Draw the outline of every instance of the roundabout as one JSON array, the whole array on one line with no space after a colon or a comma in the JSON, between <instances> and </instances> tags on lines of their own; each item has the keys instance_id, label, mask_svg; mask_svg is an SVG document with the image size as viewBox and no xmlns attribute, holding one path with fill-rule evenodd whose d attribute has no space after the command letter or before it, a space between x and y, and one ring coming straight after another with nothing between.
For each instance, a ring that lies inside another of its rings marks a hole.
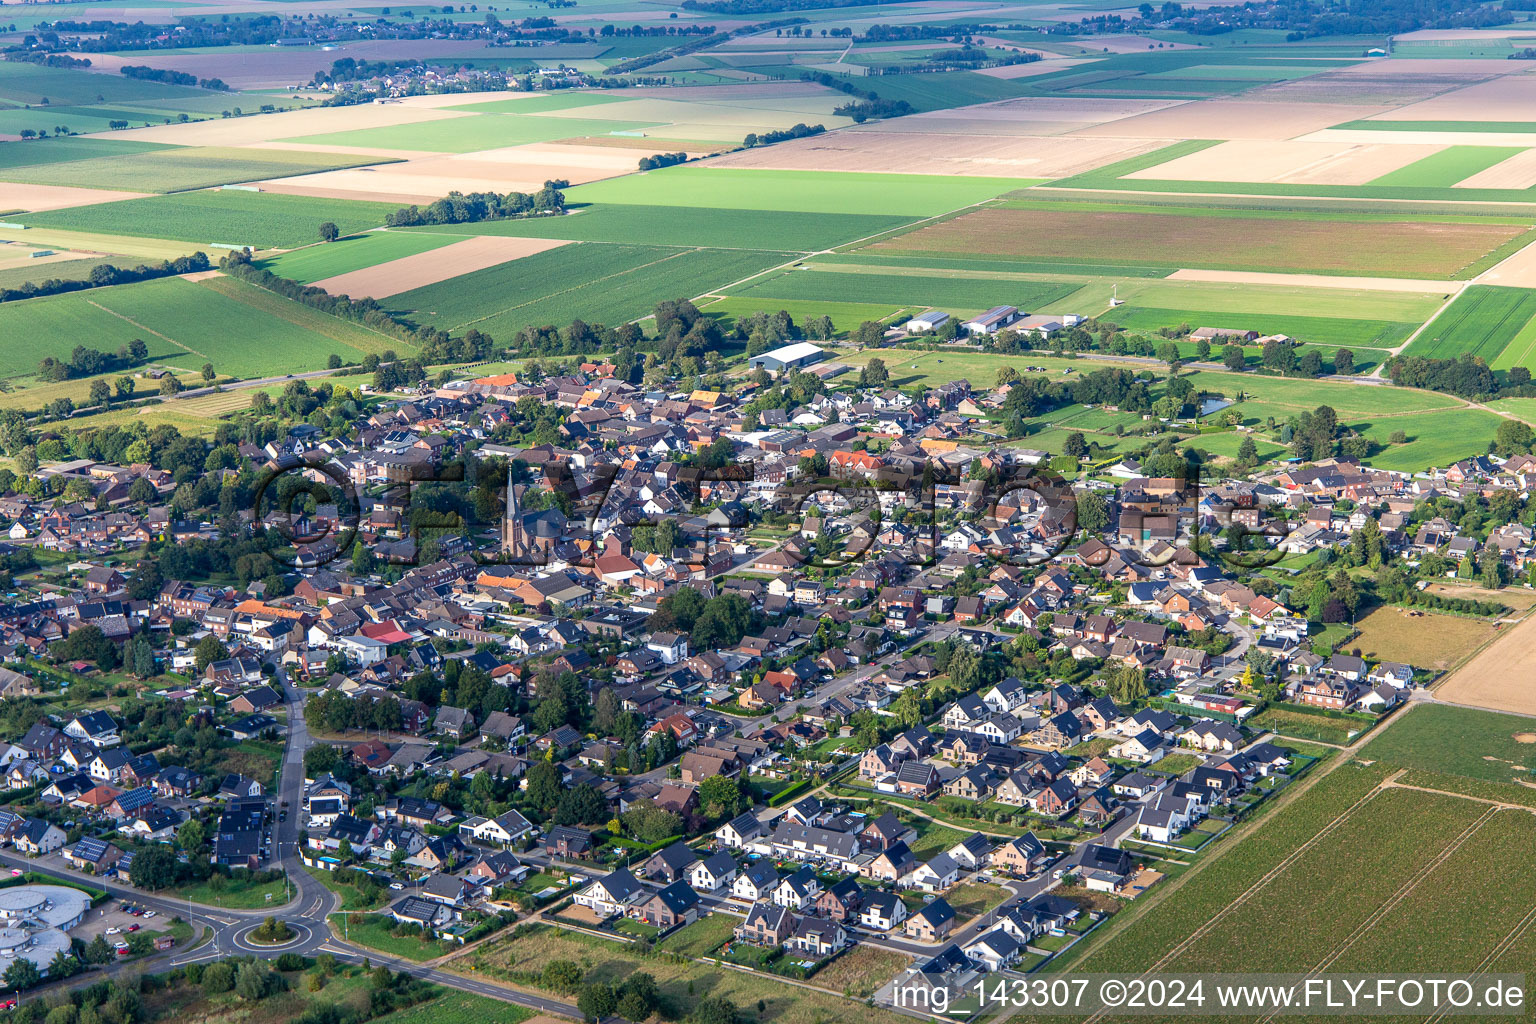
<instances>
[{"instance_id":1,"label":"roundabout","mask_svg":"<svg viewBox=\"0 0 1536 1024\"><path fill-rule=\"evenodd\" d=\"M313 932L309 926L301 922L280 920L279 923L285 926L289 933L288 937L276 942L267 942L255 937L255 933L264 928L264 922L255 922L236 931L232 937L233 944L241 950L256 953L280 952L308 945L313 937Z\"/></svg>"}]
</instances>

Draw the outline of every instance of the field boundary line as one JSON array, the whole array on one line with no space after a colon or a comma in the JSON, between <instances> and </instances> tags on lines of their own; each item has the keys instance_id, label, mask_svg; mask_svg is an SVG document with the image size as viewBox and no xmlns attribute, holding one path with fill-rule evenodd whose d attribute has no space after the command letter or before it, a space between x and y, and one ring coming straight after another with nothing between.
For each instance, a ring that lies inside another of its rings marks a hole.
<instances>
[{"instance_id":1,"label":"field boundary line","mask_svg":"<svg viewBox=\"0 0 1536 1024\"><path fill-rule=\"evenodd\" d=\"M211 362L211 358L203 353L158 331L153 330L129 317L105 306L93 299L87 298L86 300L89 304L138 328L172 344L186 352L200 357Z\"/></svg>"},{"instance_id":2,"label":"field boundary line","mask_svg":"<svg viewBox=\"0 0 1536 1024\"><path fill-rule=\"evenodd\" d=\"M1435 856L1421 864L1395 893L1379 905L1332 951L1307 972L1309 976L1315 976L1330 967L1360 939L1370 931L1388 914L1406 899L1428 875L1458 852L1475 833L1498 813L1501 808L1494 806L1488 808ZM1261 1019L1260 1024L1267 1024L1278 1015L1273 1011Z\"/></svg>"},{"instance_id":3,"label":"field boundary line","mask_svg":"<svg viewBox=\"0 0 1536 1024\"><path fill-rule=\"evenodd\" d=\"M1451 307L1464 293L1469 282L1457 282L1460 286L1456 288L1452 295L1439 307L1406 339L1397 347L1388 349L1394 356L1402 353L1433 323ZM1370 376L1380 378L1386 362L1384 359L1373 371Z\"/></svg>"},{"instance_id":4,"label":"field boundary line","mask_svg":"<svg viewBox=\"0 0 1536 1024\"><path fill-rule=\"evenodd\" d=\"M1144 978L1156 973L1191 947L1236 908L1246 903L1323 839L1352 817L1357 810L1385 791L1387 782L1403 774L1402 769L1377 784L1308 839L1299 845L1245 890L1139 975ZM1107 1009L1101 1009L1086 1019L1082 1024L1092 1024L1105 1016Z\"/></svg>"}]
</instances>

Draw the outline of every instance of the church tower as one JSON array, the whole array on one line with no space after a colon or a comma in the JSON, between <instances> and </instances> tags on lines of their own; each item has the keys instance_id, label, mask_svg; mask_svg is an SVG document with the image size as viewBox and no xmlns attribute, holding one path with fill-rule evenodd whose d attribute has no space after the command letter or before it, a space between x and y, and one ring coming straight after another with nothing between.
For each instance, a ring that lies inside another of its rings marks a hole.
<instances>
[{"instance_id":1,"label":"church tower","mask_svg":"<svg viewBox=\"0 0 1536 1024\"><path fill-rule=\"evenodd\" d=\"M524 537L522 515L514 486L512 465L509 460L507 472L506 491L506 511L502 527L502 552L507 553L518 553L526 550L526 542Z\"/></svg>"}]
</instances>

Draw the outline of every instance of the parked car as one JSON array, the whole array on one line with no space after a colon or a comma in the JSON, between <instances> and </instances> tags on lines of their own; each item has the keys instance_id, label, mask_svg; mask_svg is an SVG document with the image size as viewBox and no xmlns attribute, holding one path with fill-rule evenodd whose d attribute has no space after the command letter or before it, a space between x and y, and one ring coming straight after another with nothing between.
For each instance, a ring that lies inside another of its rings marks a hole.
<instances>
[{"instance_id":1,"label":"parked car","mask_svg":"<svg viewBox=\"0 0 1536 1024\"><path fill-rule=\"evenodd\" d=\"M121 929L115 926L106 928L106 935L116 935L121 933Z\"/></svg>"},{"instance_id":2,"label":"parked car","mask_svg":"<svg viewBox=\"0 0 1536 1024\"><path fill-rule=\"evenodd\" d=\"M130 933L138 931L142 927L137 922L128 926L127 931Z\"/></svg>"}]
</instances>

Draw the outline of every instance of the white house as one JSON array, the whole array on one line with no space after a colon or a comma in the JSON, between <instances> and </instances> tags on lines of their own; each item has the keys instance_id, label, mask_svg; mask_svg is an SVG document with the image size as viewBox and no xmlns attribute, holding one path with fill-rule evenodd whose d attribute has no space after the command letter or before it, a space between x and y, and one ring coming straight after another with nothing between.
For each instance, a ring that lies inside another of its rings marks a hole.
<instances>
[{"instance_id":1,"label":"white house","mask_svg":"<svg viewBox=\"0 0 1536 1024\"><path fill-rule=\"evenodd\" d=\"M958 879L959 867L948 853L940 853L927 862L919 865L909 877L911 885L927 892L940 892L946 890L955 884Z\"/></svg>"},{"instance_id":2,"label":"white house","mask_svg":"<svg viewBox=\"0 0 1536 1024\"><path fill-rule=\"evenodd\" d=\"M730 886L734 883L739 873L739 867L734 859L725 851L718 851L707 858L694 864L689 875L689 884L697 891L712 893Z\"/></svg>"}]
</instances>

